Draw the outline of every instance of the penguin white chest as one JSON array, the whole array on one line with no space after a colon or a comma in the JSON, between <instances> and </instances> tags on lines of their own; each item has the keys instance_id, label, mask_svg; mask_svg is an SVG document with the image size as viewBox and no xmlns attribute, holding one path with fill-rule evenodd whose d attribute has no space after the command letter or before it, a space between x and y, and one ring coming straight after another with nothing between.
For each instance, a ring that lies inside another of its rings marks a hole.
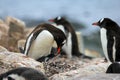
<instances>
[{"instance_id":1,"label":"penguin white chest","mask_svg":"<svg viewBox=\"0 0 120 80\"><path fill-rule=\"evenodd\" d=\"M100 33L102 46L104 54L107 60L110 61L108 57L107 44L108 40L107 39L107 30L105 28L101 28Z\"/></svg>"},{"instance_id":2,"label":"penguin white chest","mask_svg":"<svg viewBox=\"0 0 120 80\"><path fill-rule=\"evenodd\" d=\"M54 40L53 36L49 31L45 30L44 30L40 33L39 34L36 39L32 42L32 44L30 48L30 51L28 52L28 56L33 57L31 58L37 59L43 56L48 56L46 55L50 54L51 49L54 42Z\"/></svg>"}]
</instances>

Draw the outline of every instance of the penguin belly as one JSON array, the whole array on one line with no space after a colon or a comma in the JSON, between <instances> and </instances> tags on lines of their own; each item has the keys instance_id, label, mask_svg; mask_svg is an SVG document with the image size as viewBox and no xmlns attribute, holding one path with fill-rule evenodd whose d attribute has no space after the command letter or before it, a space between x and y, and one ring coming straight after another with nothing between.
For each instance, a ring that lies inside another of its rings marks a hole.
<instances>
[{"instance_id":1,"label":"penguin belly","mask_svg":"<svg viewBox=\"0 0 120 80\"><path fill-rule=\"evenodd\" d=\"M40 33L39 34L35 40L33 42L28 53L28 56L32 58L37 59L41 57L49 55L53 44L54 43L54 39L53 36L49 31L45 30Z\"/></svg>"},{"instance_id":2,"label":"penguin belly","mask_svg":"<svg viewBox=\"0 0 120 80\"><path fill-rule=\"evenodd\" d=\"M102 28L101 27L100 33L102 46L104 54L107 60L110 61L108 57L107 44L107 33L106 29Z\"/></svg>"},{"instance_id":3,"label":"penguin belly","mask_svg":"<svg viewBox=\"0 0 120 80\"><path fill-rule=\"evenodd\" d=\"M68 58L71 59L72 57L72 42L71 37L72 37L71 33L69 33L67 38L67 42L64 44L62 48L65 53L66 53Z\"/></svg>"}]
</instances>

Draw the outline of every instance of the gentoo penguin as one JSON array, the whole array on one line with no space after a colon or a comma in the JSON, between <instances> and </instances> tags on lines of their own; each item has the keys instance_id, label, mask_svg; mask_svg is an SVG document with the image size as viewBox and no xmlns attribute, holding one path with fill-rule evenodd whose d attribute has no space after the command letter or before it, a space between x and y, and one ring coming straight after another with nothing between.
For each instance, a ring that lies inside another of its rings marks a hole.
<instances>
[{"instance_id":1,"label":"gentoo penguin","mask_svg":"<svg viewBox=\"0 0 120 80\"><path fill-rule=\"evenodd\" d=\"M0 80L48 80L48 79L43 73L32 68L22 67L20 67L9 71L2 74L0 74Z\"/></svg>"},{"instance_id":2,"label":"gentoo penguin","mask_svg":"<svg viewBox=\"0 0 120 80\"><path fill-rule=\"evenodd\" d=\"M110 64L106 72L107 73L120 73L120 62L115 62L111 64Z\"/></svg>"},{"instance_id":3,"label":"gentoo penguin","mask_svg":"<svg viewBox=\"0 0 120 80\"><path fill-rule=\"evenodd\" d=\"M72 54L74 56L78 56L79 57L84 55L80 53L79 50L78 42L76 34L74 28L73 30L73 26L64 18L59 16L60 17L53 18L55 19L51 19L48 21L55 23L51 25L53 25L62 30L65 34L67 38L67 40L63 47L62 46L63 53L64 51L65 55L66 53L68 58L72 58Z\"/></svg>"},{"instance_id":4,"label":"gentoo penguin","mask_svg":"<svg viewBox=\"0 0 120 80\"><path fill-rule=\"evenodd\" d=\"M107 61L114 62L120 61L120 28L118 24L112 20L108 18L103 18L99 20L99 21L92 24L93 25L99 26L101 28L100 31L101 40L103 51L107 60Z\"/></svg>"},{"instance_id":5,"label":"gentoo penguin","mask_svg":"<svg viewBox=\"0 0 120 80\"><path fill-rule=\"evenodd\" d=\"M25 54L34 59L37 60L41 61L40 59L43 59L45 56L45 58L48 57L50 58L51 57L50 55L52 54L50 54L52 46L53 46L54 41L56 41L57 45L57 53L60 53L60 51L62 47L66 41L66 37L64 33L59 29L50 24L46 23L45 23L38 25L31 33L28 37L25 44L24 50L24 54ZM53 53L52 56L53 58Z\"/></svg>"}]
</instances>

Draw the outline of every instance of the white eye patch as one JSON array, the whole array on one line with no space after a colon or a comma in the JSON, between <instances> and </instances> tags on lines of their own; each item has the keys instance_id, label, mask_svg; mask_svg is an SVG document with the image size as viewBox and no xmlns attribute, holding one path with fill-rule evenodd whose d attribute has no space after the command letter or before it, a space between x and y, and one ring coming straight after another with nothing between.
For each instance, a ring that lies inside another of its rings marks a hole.
<instances>
[{"instance_id":1,"label":"white eye patch","mask_svg":"<svg viewBox=\"0 0 120 80\"><path fill-rule=\"evenodd\" d=\"M12 74L8 76L16 80L25 80L25 78L22 78L24 77L17 75L19 74Z\"/></svg>"},{"instance_id":2,"label":"white eye patch","mask_svg":"<svg viewBox=\"0 0 120 80\"><path fill-rule=\"evenodd\" d=\"M66 43L66 40L65 40L61 43L64 44Z\"/></svg>"},{"instance_id":3,"label":"white eye patch","mask_svg":"<svg viewBox=\"0 0 120 80\"><path fill-rule=\"evenodd\" d=\"M57 20L60 20L61 18L61 16L59 16L58 15Z\"/></svg>"},{"instance_id":4,"label":"white eye patch","mask_svg":"<svg viewBox=\"0 0 120 80\"><path fill-rule=\"evenodd\" d=\"M104 19L103 17L100 21L100 23L102 23Z\"/></svg>"}]
</instances>

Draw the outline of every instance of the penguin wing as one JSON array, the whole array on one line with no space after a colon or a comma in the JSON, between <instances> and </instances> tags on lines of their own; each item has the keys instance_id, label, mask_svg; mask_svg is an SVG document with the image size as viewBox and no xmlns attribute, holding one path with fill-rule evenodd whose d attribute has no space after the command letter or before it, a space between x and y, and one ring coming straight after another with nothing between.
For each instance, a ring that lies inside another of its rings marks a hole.
<instances>
[{"instance_id":1,"label":"penguin wing","mask_svg":"<svg viewBox=\"0 0 120 80\"><path fill-rule=\"evenodd\" d=\"M113 59L113 51L114 39L112 35L108 35L107 39L108 39L107 47L108 55L109 58L111 62L115 61Z\"/></svg>"},{"instance_id":2,"label":"penguin wing","mask_svg":"<svg viewBox=\"0 0 120 80\"><path fill-rule=\"evenodd\" d=\"M29 50L32 44L39 34L43 29L34 29L32 33L28 36L26 43L25 42L24 54L28 55Z\"/></svg>"}]
</instances>

